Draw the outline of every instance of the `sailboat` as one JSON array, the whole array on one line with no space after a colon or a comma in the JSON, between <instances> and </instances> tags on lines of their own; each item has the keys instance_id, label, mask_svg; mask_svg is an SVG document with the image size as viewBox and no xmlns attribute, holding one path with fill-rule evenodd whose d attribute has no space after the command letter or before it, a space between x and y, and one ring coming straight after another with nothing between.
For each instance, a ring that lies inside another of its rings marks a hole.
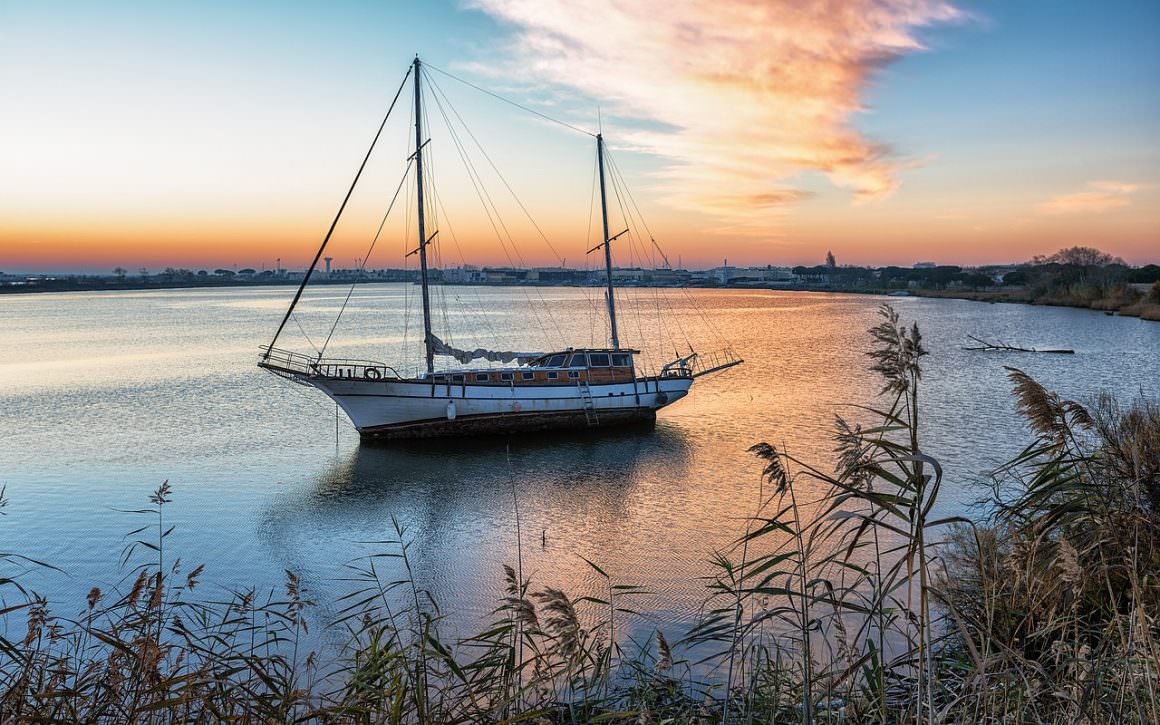
<instances>
[{"instance_id":1,"label":"sailboat","mask_svg":"<svg viewBox=\"0 0 1160 725\"><path fill-rule=\"evenodd\" d=\"M687 396L696 379L743 363L730 349L710 356L693 352L675 357L650 374L637 366L641 350L621 345L614 287L612 244L621 234L610 236L605 180L605 144L602 133L595 134L604 240L588 252L603 251L605 298L610 336L607 346L567 348L543 353L504 352L481 349L466 351L450 346L433 333L428 252L436 234L427 237L428 210L424 193L424 157L429 140L424 137L422 103L423 64L417 56L407 71L414 81L414 153L408 163L414 163L418 244L412 254L418 255L424 332L425 371L413 376L400 375L395 368L381 362L326 358L277 348L276 344L310 280L374 148L373 142L330 228L269 345L262 346L257 366L277 375L322 391L339 405L364 439L388 439L463 436L560 429L579 429L654 422L658 411ZM452 357L465 365L478 358L507 365L502 367L470 368L436 366L436 358ZM408 80L406 75L391 105L392 110Z\"/></svg>"}]
</instances>

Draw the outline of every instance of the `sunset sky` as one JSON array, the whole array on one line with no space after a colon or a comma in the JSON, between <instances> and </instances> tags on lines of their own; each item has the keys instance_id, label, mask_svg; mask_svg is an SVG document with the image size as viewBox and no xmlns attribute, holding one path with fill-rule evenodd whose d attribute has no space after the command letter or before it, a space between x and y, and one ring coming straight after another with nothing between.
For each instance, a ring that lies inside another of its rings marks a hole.
<instances>
[{"instance_id":1,"label":"sunset sky","mask_svg":"<svg viewBox=\"0 0 1160 725\"><path fill-rule=\"evenodd\" d=\"M598 123L652 234L674 264L815 264L832 248L840 264L1013 263L1075 244L1096 246L1138 264L1160 261L1160 4L1155 0L1092 2L939 2L924 0L757 0L690 3L677 0L468 0L464 2L0 2L0 272L109 271L118 266L132 269L304 266L318 246L412 57L574 125L595 131ZM439 190L437 263L583 265L600 223L590 216L594 139L506 105L433 70L436 87L426 90L432 172ZM366 252L407 162L411 96L407 88L333 243L336 266L350 266ZM371 258L371 267L400 266L415 241L404 192ZM457 132L507 230L490 224L443 119L458 112L472 133ZM633 223L636 239L617 242L617 263L655 264L643 226ZM546 243L507 189L509 184L551 243ZM614 202L613 234L626 226Z\"/></svg>"}]
</instances>

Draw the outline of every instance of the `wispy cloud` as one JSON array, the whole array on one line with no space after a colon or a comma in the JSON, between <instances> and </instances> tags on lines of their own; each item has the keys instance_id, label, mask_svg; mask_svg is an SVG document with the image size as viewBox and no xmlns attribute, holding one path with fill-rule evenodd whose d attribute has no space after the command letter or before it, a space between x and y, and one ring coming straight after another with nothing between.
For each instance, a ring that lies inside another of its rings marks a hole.
<instances>
[{"instance_id":1,"label":"wispy cloud","mask_svg":"<svg viewBox=\"0 0 1160 725\"><path fill-rule=\"evenodd\" d=\"M881 198L898 187L897 172L912 162L898 158L888 145L867 139L853 127L852 116L863 109L861 98L875 70L897 57L923 49L914 32L923 26L960 19L960 11L942 0L733 0L708 3L679 0L595 0L581 4L564 0L470 0L470 4L516 27L516 41L508 67L525 68L526 80L559 84L589 94L620 118L655 122L652 130L618 128L616 142L666 157L662 185L668 202L759 226L774 206L795 203L809 195L786 187L786 180L803 171L821 172L835 185L852 190L855 200Z\"/></svg>"},{"instance_id":2,"label":"wispy cloud","mask_svg":"<svg viewBox=\"0 0 1160 725\"><path fill-rule=\"evenodd\" d=\"M1131 202L1131 196L1139 189L1139 185L1114 181L1094 181L1087 184L1087 191L1057 196L1038 205L1037 209L1040 214L1052 215L1073 214L1094 214L1129 206Z\"/></svg>"}]
</instances>

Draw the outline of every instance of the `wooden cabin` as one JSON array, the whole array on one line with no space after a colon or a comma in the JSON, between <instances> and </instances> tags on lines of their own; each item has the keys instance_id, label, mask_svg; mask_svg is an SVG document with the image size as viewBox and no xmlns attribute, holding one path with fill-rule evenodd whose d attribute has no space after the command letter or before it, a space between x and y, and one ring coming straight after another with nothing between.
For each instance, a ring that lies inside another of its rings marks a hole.
<instances>
[{"instance_id":1,"label":"wooden cabin","mask_svg":"<svg viewBox=\"0 0 1160 725\"><path fill-rule=\"evenodd\" d=\"M433 374L435 383L482 385L575 385L582 382L593 384L623 383L632 382L635 376L634 357L640 351L627 349L576 349L546 354L518 368L447 372Z\"/></svg>"}]
</instances>

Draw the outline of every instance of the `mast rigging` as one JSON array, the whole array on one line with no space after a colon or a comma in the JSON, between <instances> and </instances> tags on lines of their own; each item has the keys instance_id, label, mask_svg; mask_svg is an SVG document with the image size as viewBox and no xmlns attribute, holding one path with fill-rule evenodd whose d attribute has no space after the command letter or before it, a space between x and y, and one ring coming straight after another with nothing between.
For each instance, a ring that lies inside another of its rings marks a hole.
<instances>
[{"instance_id":1,"label":"mast rigging","mask_svg":"<svg viewBox=\"0 0 1160 725\"><path fill-rule=\"evenodd\" d=\"M415 140L416 146L415 159L417 195L417 219L419 243L418 250L420 263L426 368L428 375L434 374L434 348L431 325L427 254L426 249L427 245L435 235L428 239L425 232L424 188L423 175L423 148L425 144L422 133L421 90L421 61L417 55L413 61L414 79Z\"/></svg>"},{"instance_id":2,"label":"mast rigging","mask_svg":"<svg viewBox=\"0 0 1160 725\"><path fill-rule=\"evenodd\" d=\"M634 261L639 246L633 213L640 214L630 196L627 209L619 188L624 182L600 132L596 134L603 240L589 254L603 246L610 347L557 348L554 352L534 353L458 348L439 339L433 332L429 261L442 267L437 246L434 258L427 258L445 215L435 183L434 157L423 154L431 139L425 137L422 76L426 70L416 54L391 104L392 110L410 74L414 72L414 142L406 165L415 164L418 245L404 256L419 255L426 373L402 375L388 364L365 360L322 357L337 325L335 321L321 350L302 332L318 354L309 356L268 346L261 355L259 366L281 377L319 389L337 402L364 438L403 438L590 427L655 421L657 411L688 395L695 379L742 363L729 349L722 356L703 356L691 349L650 373L635 363L643 350L621 347L610 244L623 236L629 245L620 250ZM543 239L545 234L430 74L426 80L490 224L511 264L523 266L515 241L444 108L444 101ZM353 183L274 337L276 342L320 259L351 196ZM609 233L608 184L627 228L616 234ZM519 367L435 367L435 356L453 357L461 366L479 360ZM406 169L368 250L368 258L400 193L410 177ZM444 316L442 324L450 331L442 286L435 291ZM353 284L337 314L342 315L355 289ZM374 147L374 142L354 179L357 183ZM404 354L406 358L406 326L411 314L404 313ZM356 261L358 283L366 258ZM593 180L587 221L592 223ZM433 203L431 224L426 218L426 206ZM403 236L413 234L408 216ZM659 325L666 329L657 297ZM580 132L578 127L538 114ZM601 315L592 298L594 309L593 321ZM637 331L644 337L637 312ZM553 278L536 275L541 283Z\"/></svg>"},{"instance_id":3,"label":"mast rigging","mask_svg":"<svg viewBox=\"0 0 1160 725\"><path fill-rule=\"evenodd\" d=\"M264 359L269 357L270 351L274 349L278 339L295 309L298 302L328 244L379 139L406 83L407 77L411 71L410 67L400 85L345 196L327 233L303 278L265 353Z\"/></svg>"},{"instance_id":4,"label":"mast rigging","mask_svg":"<svg viewBox=\"0 0 1160 725\"><path fill-rule=\"evenodd\" d=\"M606 294L610 326L612 349L620 349L616 315L611 254L608 217L605 188L604 157L604 144L601 132L596 135L597 142L601 205L603 229L603 241L606 272L607 290Z\"/></svg>"}]
</instances>

